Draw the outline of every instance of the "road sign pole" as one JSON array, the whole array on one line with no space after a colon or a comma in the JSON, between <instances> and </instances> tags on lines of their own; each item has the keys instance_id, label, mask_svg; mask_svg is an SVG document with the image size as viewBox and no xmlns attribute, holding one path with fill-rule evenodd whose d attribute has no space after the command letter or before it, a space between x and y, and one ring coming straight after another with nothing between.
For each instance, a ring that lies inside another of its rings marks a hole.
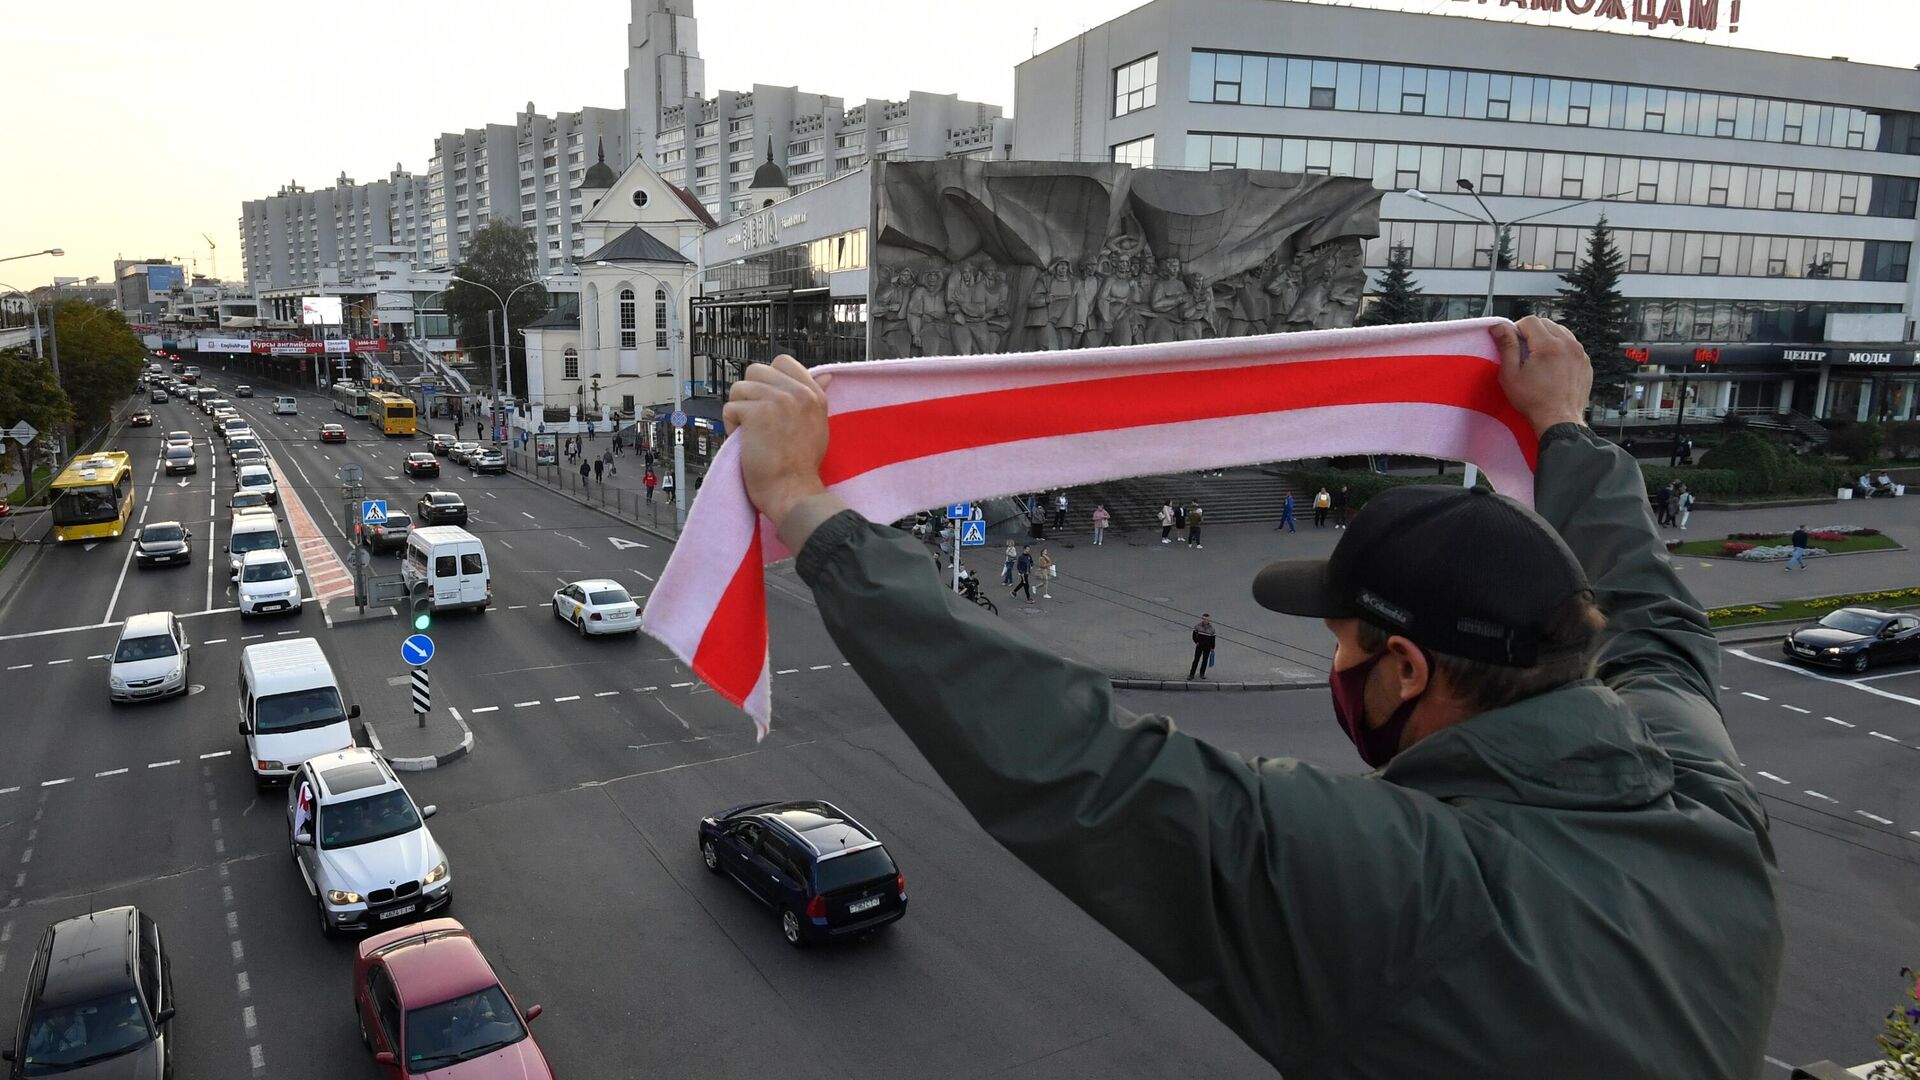
<instances>
[{"instance_id":1,"label":"road sign pole","mask_svg":"<svg viewBox=\"0 0 1920 1080\"><path fill-rule=\"evenodd\" d=\"M411 677L411 692L413 708L416 714L418 727L425 728L425 717L431 706L430 679L427 668L422 666L413 669Z\"/></svg>"}]
</instances>

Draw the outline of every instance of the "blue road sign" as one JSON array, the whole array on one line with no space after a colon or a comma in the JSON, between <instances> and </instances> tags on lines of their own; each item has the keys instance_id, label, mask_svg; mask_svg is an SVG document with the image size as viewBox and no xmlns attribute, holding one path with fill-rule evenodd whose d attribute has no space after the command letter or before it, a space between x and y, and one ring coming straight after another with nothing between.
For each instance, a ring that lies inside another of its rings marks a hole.
<instances>
[{"instance_id":1,"label":"blue road sign","mask_svg":"<svg viewBox=\"0 0 1920 1080\"><path fill-rule=\"evenodd\" d=\"M963 547L978 546L985 546L987 542L984 520L967 520L962 522L961 529L961 543Z\"/></svg>"},{"instance_id":2,"label":"blue road sign","mask_svg":"<svg viewBox=\"0 0 1920 1080\"><path fill-rule=\"evenodd\" d=\"M669 420L670 424L676 428L683 427L687 424L688 420L687 414L682 411L675 411L670 415Z\"/></svg>"},{"instance_id":3,"label":"blue road sign","mask_svg":"<svg viewBox=\"0 0 1920 1080\"><path fill-rule=\"evenodd\" d=\"M424 396L434 396L437 392L436 387L430 384L422 384L421 389Z\"/></svg>"},{"instance_id":4,"label":"blue road sign","mask_svg":"<svg viewBox=\"0 0 1920 1080\"><path fill-rule=\"evenodd\" d=\"M435 647L433 640L425 634L414 634L407 637L402 643L401 650L403 660L410 665L417 667L428 663L434 655Z\"/></svg>"},{"instance_id":5,"label":"blue road sign","mask_svg":"<svg viewBox=\"0 0 1920 1080\"><path fill-rule=\"evenodd\" d=\"M971 506L964 504L948 504L946 515L948 519L963 519L971 517Z\"/></svg>"},{"instance_id":6,"label":"blue road sign","mask_svg":"<svg viewBox=\"0 0 1920 1080\"><path fill-rule=\"evenodd\" d=\"M387 519L387 504L385 499L378 500L368 499L361 502L361 519L363 524L368 525L384 524Z\"/></svg>"}]
</instances>

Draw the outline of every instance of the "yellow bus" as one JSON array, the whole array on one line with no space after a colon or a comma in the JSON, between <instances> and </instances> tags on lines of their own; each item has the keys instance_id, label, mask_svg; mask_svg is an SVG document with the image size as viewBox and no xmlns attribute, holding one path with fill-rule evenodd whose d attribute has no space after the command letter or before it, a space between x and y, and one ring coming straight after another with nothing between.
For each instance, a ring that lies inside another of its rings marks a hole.
<instances>
[{"instance_id":1,"label":"yellow bus","mask_svg":"<svg viewBox=\"0 0 1920 1080\"><path fill-rule=\"evenodd\" d=\"M126 530L134 503L134 483L129 454L123 451L104 451L76 458L70 462L52 484L54 500L49 510L55 539L60 542L117 538Z\"/></svg>"},{"instance_id":2,"label":"yellow bus","mask_svg":"<svg viewBox=\"0 0 1920 1080\"><path fill-rule=\"evenodd\" d=\"M376 429L389 436L413 436L416 432L416 407L412 400L401 395L375 391L367 395L368 407L367 418Z\"/></svg>"}]
</instances>

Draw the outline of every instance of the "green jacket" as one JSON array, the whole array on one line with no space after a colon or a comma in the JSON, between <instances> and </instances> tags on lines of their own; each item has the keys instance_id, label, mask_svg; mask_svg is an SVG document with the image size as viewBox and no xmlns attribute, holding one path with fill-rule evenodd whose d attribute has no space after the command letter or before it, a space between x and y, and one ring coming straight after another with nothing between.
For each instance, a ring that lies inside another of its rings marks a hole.
<instances>
[{"instance_id":1,"label":"green jacket","mask_svg":"<svg viewBox=\"0 0 1920 1080\"><path fill-rule=\"evenodd\" d=\"M1107 677L1014 636L943 586L914 540L845 512L825 522L806 543L798 563L843 654L984 829L1291 1076L1323 1078L1740 1078L1759 1075L1783 944L1766 816L1740 770L1718 706L1716 639L1658 543L1636 464L1583 428L1562 424L1543 437L1536 505L1582 560L1611 623L1594 678L1477 716L1419 741L1372 775L1345 775L1287 758L1247 761L1180 732L1168 719L1118 709Z\"/></svg>"}]
</instances>

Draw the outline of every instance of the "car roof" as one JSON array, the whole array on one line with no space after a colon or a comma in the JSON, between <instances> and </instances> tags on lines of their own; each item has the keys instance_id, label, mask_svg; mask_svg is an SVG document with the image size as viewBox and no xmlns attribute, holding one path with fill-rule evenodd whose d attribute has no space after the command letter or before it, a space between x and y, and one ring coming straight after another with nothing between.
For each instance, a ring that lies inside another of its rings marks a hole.
<instances>
[{"instance_id":1,"label":"car roof","mask_svg":"<svg viewBox=\"0 0 1920 1080\"><path fill-rule=\"evenodd\" d=\"M162 520L158 521L149 522L142 526L141 531L143 532L150 529L171 528L179 529L184 527L179 520Z\"/></svg>"},{"instance_id":2,"label":"car roof","mask_svg":"<svg viewBox=\"0 0 1920 1080\"><path fill-rule=\"evenodd\" d=\"M408 458L434 458L434 455L427 451L413 451L408 453Z\"/></svg>"},{"instance_id":3,"label":"car roof","mask_svg":"<svg viewBox=\"0 0 1920 1080\"><path fill-rule=\"evenodd\" d=\"M268 562L285 561L290 562L284 550L279 548L266 548L244 553L242 557L242 566L249 566Z\"/></svg>"},{"instance_id":4,"label":"car roof","mask_svg":"<svg viewBox=\"0 0 1920 1080\"><path fill-rule=\"evenodd\" d=\"M385 766L381 758L368 749L358 746L308 759L320 783L322 798L350 795L358 797L400 787L399 781Z\"/></svg>"},{"instance_id":5,"label":"car roof","mask_svg":"<svg viewBox=\"0 0 1920 1080\"><path fill-rule=\"evenodd\" d=\"M422 922L400 940L381 944L373 951L387 966L404 1007L411 1009L423 1008L482 990L497 984L499 980L468 932L452 919Z\"/></svg>"},{"instance_id":6,"label":"car roof","mask_svg":"<svg viewBox=\"0 0 1920 1080\"><path fill-rule=\"evenodd\" d=\"M271 476L271 471L265 464L246 464L239 467L239 471L241 475L250 475L256 473L264 473Z\"/></svg>"},{"instance_id":7,"label":"car roof","mask_svg":"<svg viewBox=\"0 0 1920 1080\"><path fill-rule=\"evenodd\" d=\"M820 857L828 857L877 844L878 840L848 815L823 800L802 800L759 807L751 816L779 825L798 839Z\"/></svg>"},{"instance_id":8,"label":"car roof","mask_svg":"<svg viewBox=\"0 0 1920 1080\"><path fill-rule=\"evenodd\" d=\"M171 611L160 611L132 615L127 618L121 634L121 638L156 636L168 633L168 626L172 616Z\"/></svg>"},{"instance_id":9,"label":"car roof","mask_svg":"<svg viewBox=\"0 0 1920 1080\"><path fill-rule=\"evenodd\" d=\"M617 588L624 589L624 585L612 579L600 578L596 579L580 579L567 584L589 590L599 588Z\"/></svg>"},{"instance_id":10,"label":"car roof","mask_svg":"<svg viewBox=\"0 0 1920 1080\"><path fill-rule=\"evenodd\" d=\"M436 503L447 502L464 502L459 494L451 491L438 490L426 492L424 497Z\"/></svg>"},{"instance_id":11,"label":"car roof","mask_svg":"<svg viewBox=\"0 0 1920 1080\"><path fill-rule=\"evenodd\" d=\"M133 966L137 911L134 906L120 906L57 922L50 928L51 944L39 1005L64 1005L135 987Z\"/></svg>"}]
</instances>

